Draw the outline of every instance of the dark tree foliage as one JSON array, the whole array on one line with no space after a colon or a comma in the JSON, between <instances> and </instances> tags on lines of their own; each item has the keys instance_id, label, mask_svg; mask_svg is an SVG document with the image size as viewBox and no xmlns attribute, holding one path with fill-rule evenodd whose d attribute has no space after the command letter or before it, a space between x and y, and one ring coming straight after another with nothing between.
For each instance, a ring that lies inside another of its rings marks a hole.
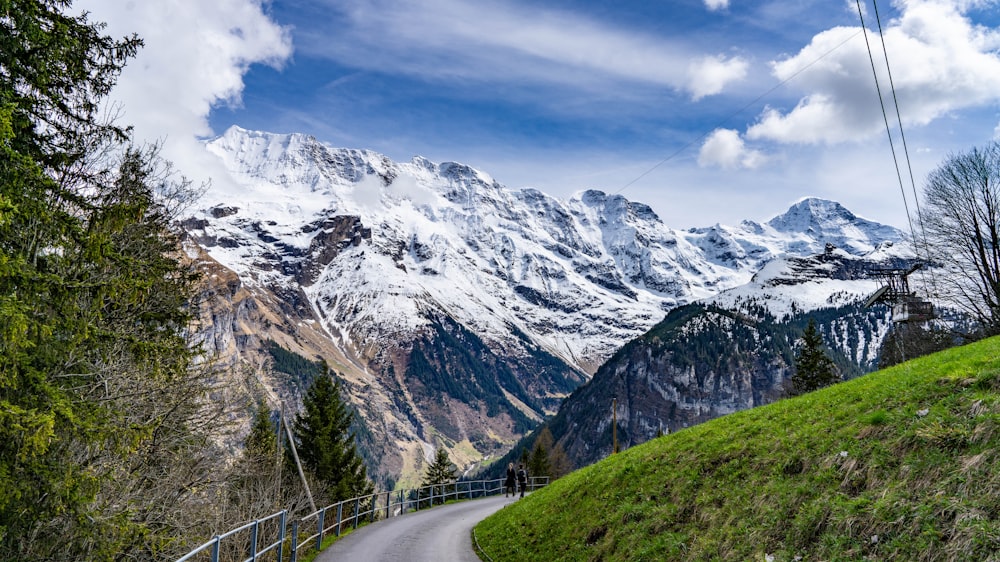
<instances>
[{"instance_id":1,"label":"dark tree foliage","mask_svg":"<svg viewBox=\"0 0 1000 562\"><path fill-rule=\"evenodd\" d=\"M292 424L298 455L304 469L310 472L323 486L322 494L331 503L370 493L373 487L366 477L366 469L361 458L357 452L354 433L350 429L354 414L341 399L339 383L335 383L331 374L324 374L315 379L303 398L303 410L297 414ZM290 464L295 462L289 450L285 457Z\"/></svg>"},{"instance_id":2,"label":"dark tree foliage","mask_svg":"<svg viewBox=\"0 0 1000 562\"><path fill-rule=\"evenodd\" d=\"M551 463L548 455L553 447L553 438L551 432L547 427L543 427L535 441L527 463L528 473L534 476L551 476Z\"/></svg>"},{"instance_id":3,"label":"dark tree foliage","mask_svg":"<svg viewBox=\"0 0 1000 562\"><path fill-rule=\"evenodd\" d=\"M435 454L435 458L433 462L427 466L422 482L422 486L452 483L457 480L457 468L451 461L448 452L443 448L438 448Z\"/></svg>"},{"instance_id":4,"label":"dark tree foliage","mask_svg":"<svg viewBox=\"0 0 1000 562\"><path fill-rule=\"evenodd\" d=\"M439 497L442 504L444 501L444 495L447 490L445 485L454 483L457 479L457 468L451 461L447 451L443 448L438 448L435 454L434 461L426 468L422 482L420 487L433 487L434 492L434 496ZM430 497L431 493L427 490L423 490L420 494L424 497Z\"/></svg>"},{"instance_id":5,"label":"dark tree foliage","mask_svg":"<svg viewBox=\"0 0 1000 562\"><path fill-rule=\"evenodd\" d=\"M486 415L492 417L505 413L513 420L515 432L528 432L534 424L506 398L505 391L511 393L534 410L543 410L542 406L518 380L511 367L494 355L480 338L449 318L440 318L430 324L434 330L433 336L415 342L410 354L405 377L420 380L420 385L415 388L414 393L424 400L439 401L442 396L449 396L466 403L480 403L486 406ZM436 425L440 427L448 425L444 419L438 419ZM457 432L444 432L452 437L457 437ZM546 370L553 370L552 364L546 364ZM550 373L547 378L555 376Z\"/></svg>"},{"instance_id":6,"label":"dark tree foliage","mask_svg":"<svg viewBox=\"0 0 1000 562\"><path fill-rule=\"evenodd\" d=\"M982 335L1000 334L1000 143L994 141L983 148L974 148L965 153L950 156L943 164L929 175L924 190L925 201L920 212L921 238L925 246L929 259L944 265L949 272L944 275L934 275L930 280L932 290L950 303L978 320Z\"/></svg>"},{"instance_id":7,"label":"dark tree foliage","mask_svg":"<svg viewBox=\"0 0 1000 562\"><path fill-rule=\"evenodd\" d=\"M826 353L822 337L814 321L810 320L802 336L802 345L795 358L795 372L792 377L793 391L798 394L810 392L830 385L840 381L840 376L833 362Z\"/></svg>"},{"instance_id":8,"label":"dark tree foliage","mask_svg":"<svg viewBox=\"0 0 1000 562\"><path fill-rule=\"evenodd\" d=\"M260 403L256 408L249 433L244 441L244 448L241 456L237 459L229 477L227 488L229 499L229 510L239 512L241 521L258 517L262 514L285 508L296 503L293 498L282 497L282 492L289 494L299 491L297 486L282 486L281 460L278 456L278 438L276 432L277 428L271 417L272 412L264 403Z\"/></svg>"},{"instance_id":9,"label":"dark tree foliage","mask_svg":"<svg viewBox=\"0 0 1000 562\"><path fill-rule=\"evenodd\" d=\"M184 193L185 185L172 182L151 151L129 148L128 129L100 120L99 105L140 43L137 38L113 39L85 16L67 15L71 2L59 0L0 0L0 560L161 558L177 544L199 486L205 481L212 450L198 424L209 421L197 403L206 389L191 369L193 353L181 335L188 324L194 277L178 260L179 244L171 232L172 206L162 195Z\"/></svg>"},{"instance_id":10,"label":"dark tree foliage","mask_svg":"<svg viewBox=\"0 0 1000 562\"><path fill-rule=\"evenodd\" d=\"M959 344L963 341L962 337L950 332L938 329L928 328L916 323L901 323L893 326L883 341L880 351L878 365L880 369L890 367L908 360L944 350Z\"/></svg>"},{"instance_id":11,"label":"dark tree foliage","mask_svg":"<svg viewBox=\"0 0 1000 562\"><path fill-rule=\"evenodd\" d=\"M309 386L313 380L324 372L324 364L320 361L313 361L282 347L276 342L272 340L265 341L265 347L273 361L273 370L288 375L292 384L298 389L303 389Z\"/></svg>"},{"instance_id":12,"label":"dark tree foliage","mask_svg":"<svg viewBox=\"0 0 1000 562\"><path fill-rule=\"evenodd\" d=\"M244 457L250 459L256 464L265 465L274 463L277 457L278 443L275 423L271 420L271 410L262 403L256 409L250 432L244 442Z\"/></svg>"},{"instance_id":13,"label":"dark tree foliage","mask_svg":"<svg viewBox=\"0 0 1000 562\"><path fill-rule=\"evenodd\" d=\"M547 425L543 425L537 434L532 451L527 462L528 472L534 476L547 476L553 480L565 475L572 471L572 464L561 444L555 443L552 433Z\"/></svg>"}]
</instances>

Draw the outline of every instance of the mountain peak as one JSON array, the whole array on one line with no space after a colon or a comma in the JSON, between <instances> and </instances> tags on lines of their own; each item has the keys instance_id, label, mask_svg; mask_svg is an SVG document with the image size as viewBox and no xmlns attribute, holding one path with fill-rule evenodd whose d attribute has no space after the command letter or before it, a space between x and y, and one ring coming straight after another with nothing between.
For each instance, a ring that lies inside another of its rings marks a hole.
<instances>
[{"instance_id":1,"label":"mountain peak","mask_svg":"<svg viewBox=\"0 0 1000 562\"><path fill-rule=\"evenodd\" d=\"M857 216L837 202L814 197L805 197L792 205L786 212L771 219L767 224L780 232L803 231L816 224L833 222L844 223L854 222L860 219Z\"/></svg>"},{"instance_id":2,"label":"mountain peak","mask_svg":"<svg viewBox=\"0 0 1000 562\"><path fill-rule=\"evenodd\" d=\"M806 197L793 204L788 211L771 219L765 224L778 232L808 236L812 240L846 249L857 254L862 254L872 251L875 243L882 241L898 242L903 240L903 233L894 227L878 223L859 217L837 202L814 197Z\"/></svg>"}]
</instances>

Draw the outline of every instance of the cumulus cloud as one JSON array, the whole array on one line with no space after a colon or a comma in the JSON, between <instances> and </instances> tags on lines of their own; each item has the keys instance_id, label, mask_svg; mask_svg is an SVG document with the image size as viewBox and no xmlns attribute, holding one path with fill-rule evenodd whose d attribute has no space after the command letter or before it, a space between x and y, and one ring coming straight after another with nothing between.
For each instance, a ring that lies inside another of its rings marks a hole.
<instances>
[{"instance_id":1,"label":"cumulus cloud","mask_svg":"<svg viewBox=\"0 0 1000 562\"><path fill-rule=\"evenodd\" d=\"M149 142L163 141L163 156L182 165L181 173L201 182L218 173L217 162L204 151L197 138L214 134L207 121L211 109L221 104L239 104L244 85L243 77L251 65L258 63L279 67L291 54L292 49L289 32L272 21L264 11L260 0L180 0L169 2L121 0L82 0L74 3L74 9L90 11L92 20L108 22L107 33L116 37L136 32L146 43L135 59L128 63L110 99L121 106L123 124L133 124L137 140Z\"/></svg>"},{"instance_id":2,"label":"cumulus cloud","mask_svg":"<svg viewBox=\"0 0 1000 562\"><path fill-rule=\"evenodd\" d=\"M1000 31L972 24L963 12L982 2L959 0L908 0L900 4L901 16L887 25L883 22L884 37L904 127L924 125L953 111L1000 101ZM864 37L854 28L839 27L822 32L795 56L773 63L773 74L782 81L794 78L792 84L802 89L805 94L791 111L769 107L748 130L745 137L792 143L832 143L861 140L884 132L884 126ZM876 57L879 78L888 111L894 107L889 89L889 78L881 52L881 38L869 31L868 38Z\"/></svg>"},{"instance_id":3,"label":"cumulus cloud","mask_svg":"<svg viewBox=\"0 0 1000 562\"><path fill-rule=\"evenodd\" d=\"M716 11L728 8L729 4L729 0L704 0L706 6L708 10L712 11Z\"/></svg>"},{"instance_id":4,"label":"cumulus cloud","mask_svg":"<svg viewBox=\"0 0 1000 562\"><path fill-rule=\"evenodd\" d=\"M748 148L737 131L729 129L716 129L709 136L701 147L698 158L698 164L703 167L720 167L726 169L732 169L741 168L752 169L757 167L765 161L765 155L760 151Z\"/></svg>"},{"instance_id":5,"label":"cumulus cloud","mask_svg":"<svg viewBox=\"0 0 1000 562\"><path fill-rule=\"evenodd\" d=\"M746 69L741 59L710 56L682 40L665 38L614 26L573 12L542 8L535 4L495 0L472 2L453 0L326 0L343 18L336 42L323 35L302 36L298 47L312 55L329 58L347 66L360 67L379 72L397 72L429 80L501 83L541 83L606 90L609 84L636 83L670 87L699 97L714 94ZM695 59L703 62L692 72L689 61Z\"/></svg>"},{"instance_id":6,"label":"cumulus cloud","mask_svg":"<svg viewBox=\"0 0 1000 562\"><path fill-rule=\"evenodd\" d=\"M707 56L692 62L689 68L689 81L687 87L695 101L703 97L720 93L728 83L741 80L746 77L748 64L745 60L739 57L726 58L721 55L718 56Z\"/></svg>"}]
</instances>

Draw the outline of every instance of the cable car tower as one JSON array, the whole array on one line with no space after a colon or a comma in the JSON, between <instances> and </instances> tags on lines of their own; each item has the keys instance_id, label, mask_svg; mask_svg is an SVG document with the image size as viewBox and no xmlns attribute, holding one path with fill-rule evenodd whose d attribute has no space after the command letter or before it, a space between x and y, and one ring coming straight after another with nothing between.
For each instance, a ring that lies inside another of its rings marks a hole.
<instances>
[{"instance_id":1,"label":"cable car tower","mask_svg":"<svg viewBox=\"0 0 1000 562\"><path fill-rule=\"evenodd\" d=\"M925 323L936 317L932 301L922 299L909 289L908 276L923 266L922 261L918 261L908 269L886 268L873 268L868 271L869 275L879 280L882 286L866 300L865 307L869 307L877 303L884 303L891 306L893 323ZM856 0L860 22L863 30L877 94L894 162L912 239L916 239L895 147L874 58L865 25L860 0ZM879 35L898 125L901 140L917 210L918 218L920 214L919 202L903 128L902 118L897 99L876 0L871 0L878 25Z\"/></svg>"},{"instance_id":2,"label":"cable car tower","mask_svg":"<svg viewBox=\"0 0 1000 562\"><path fill-rule=\"evenodd\" d=\"M874 268L869 270L869 275L879 280L882 286L866 300L864 307L868 307L881 303L891 305L892 315L891 319L895 323L921 323L930 321L936 317L932 301L922 299L909 289L908 276L923 266L919 262L908 269L886 268Z\"/></svg>"}]
</instances>

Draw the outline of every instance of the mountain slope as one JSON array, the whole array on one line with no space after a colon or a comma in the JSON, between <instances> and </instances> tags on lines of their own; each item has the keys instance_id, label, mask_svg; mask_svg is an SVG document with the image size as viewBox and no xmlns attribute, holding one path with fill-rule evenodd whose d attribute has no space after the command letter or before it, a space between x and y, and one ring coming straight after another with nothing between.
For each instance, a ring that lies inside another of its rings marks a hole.
<instances>
[{"instance_id":1,"label":"mountain slope","mask_svg":"<svg viewBox=\"0 0 1000 562\"><path fill-rule=\"evenodd\" d=\"M1000 341L996 338L926 357L792 399L726 416L646 443L575 472L487 519L476 528L477 541L493 560L779 560L989 560L1000 550L1000 467L998 419L1000 413Z\"/></svg>"},{"instance_id":2,"label":"mountain slope","mask_svg":"<svg viewBox=\"0 0 1000 562\"><path fill-rule=\"evenodd\" d=\"M616 438L620 448L640 444L662 433L680 430L727 414L773 402L784 396L794 369L795 344L809 321L815 319L842 378L847 379L875 370L882 341L891 325L884 307L865 309L860 303L878 287L865 271L872 267L903 267L910 262L893 246L886 245L860 258L830 246L821 254L772 260L761 269L751 282L695 303L676 308L647 333L627 343L599 369L592 379L564 401L558 413L545 424L576 467L585 466L609 455L613 447L612 417L617 420Z\"/></svg>"},{"instance_id":3,"label":"mountain slope","mask_svg":"<svg viewBox=\"0 0 1000 562\"><path fill-rule=\"evenodd\" d=\"M305 135L277 135L233 128L205 145L225 166L231 177L209 190L184 224L193 246L230 274L217 275L251 299L262 326L228 324L220 330L236 344L225 349L245 361L256 362L263 334L308 358L323 357L342 376L348 395L376 436L387 438L398 453L385 456L386 471L395 475L419 473L419 464L433 446L449 446L457 463L465 464L507 449L531 425L554 412L561 398L584 381L624 343L648 331L670 309L748 282L766 262L792 251L820 252L827 242L840 242L855 252L870 251L883 241L901 241L900 232L856 218L836 203L807 199L768 223L678 231L665 226L648 206L597 191L582 191L565 203L532 189L509 190L484 173L454 162L437 164L419 157L401 164L369 151L330 148ZM796 221L809 225L806 232L795 232Z\"/></svg>"}]
</instances>

